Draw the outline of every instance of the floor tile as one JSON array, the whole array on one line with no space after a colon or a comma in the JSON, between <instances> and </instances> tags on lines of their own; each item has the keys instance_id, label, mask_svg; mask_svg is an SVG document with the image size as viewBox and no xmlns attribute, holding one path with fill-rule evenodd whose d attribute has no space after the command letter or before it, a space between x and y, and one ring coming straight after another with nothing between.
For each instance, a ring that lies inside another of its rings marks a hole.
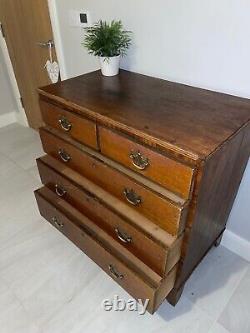
<instances>
[{"instance_id":1,"label":"floor tile","mask_svg":"<svg viewBox=\"0 0 250 333\"><path fill-rule=\"evenodd\" d=\"M50 278L45 281L35 290L31 293L20 295L22 302L31 319L39 325L45 324L49 319L54 317L60 310L62 306L71 302L84 288L88 288L89 283L98 275L99 269L95 264L91 263L89 258L79 251L79 253L67 260L60 270L58 266L57 272L50 276Z\"/></svg>"},{"instance_id":2,"label":"floor tile","mask_svg":"<svg viewBox=\"0 0 250 333\"><path fill-rule=\"evenodd\" d=\"M37 132L30 128L24 127L17 124L13 124L6 127L0 129L0 139L3 144L0 145L0 151L7 154L17 150L17 148L21 148L23 147L23 143L28 143L28 144L37 138Z\"/></svg>"},{"instance_id":3,"label":"floor tile","mask_svg":"<svg viewBox=\"0 0 250 333\"><path fill-rule=\"evenodd\" d=\"M37 290L54 274L64 267L66 262L71 260L72 257L79 253L79 249L54 228L48 224L44 219L40 223L36 223L31 227L26 228L12 238L11 238L1 247L0 254L0 276L17 296L21 300L25 299L31 295Z\"/></svg>"},{"instance_id":4,"label":"floor tile","mask_svg":"<svg viewBox=\"0 0 250 333\"><path fill-rule=\"evenodd\" d=\"M208 333L230 333L229 331L224 328L224 327L217 323L214 323L214 324L210 329Z\"/></svg>"},{"instance_id":5,"label":"floor tile","mask_svg":"<svg viewBox=\"0 0 250 333\"><path fill-rule=\"evenodd\" d=\"M220 317L219 322L221 324L232 333L250 333L250 268L241 282L231 298L230 301Z\"/></svg>"},{"instance_id":6,"label":"floor tile","mask_svg":"<svg viewBox=\"0 0 250 333\"><path fill-rule=\"evenodd\" d=\"M27 170L32 177L40 182L40 180L41 182L40 177L37 165L34 166L28 169Z\"/></svg>"},{"instance_id":7,"label":"floor tile","mask_svg":"<svg viewBox=\"0 0 250 333\"><path fill-rule=\"evenodd\" d=\"M229 301L235 289L236 289L247 270L249 265L246 261L222 246L213 249L194 272L190 280L188 281L184 290L184 295L190 299L194 303L206 312L216 320L217 320L223 310Z\"/></svg>"},{"instance_id":8,"label":"floor tile","mask_svg":"<svg viewBox=\"0 0 250 333\"><path fill-rule=\"evenodd\" d=\"M18 204L18 199L23 197L23 193L30 193L34 190L39 186L40 186L40 182L32 178L29 173L22 169L20 169L18 173L14 174L10 177L6 178L1 178L0 197L0 208L7 205L5 203L9 204L9 199L11 199L11 202L14 203Z\"/></svg>"},{"instance_id":9,"label":"floor tile","mask_svg":"<svg viewBox=\"0 0 250 333\"><path fill-rule=\"evenodd\" d=\"M98 271L88 283L86 287L81 290L70 302L64 306L46 323L42 326L43 330L43 333L61 333L92 332L87 329L87 324L91 322L97 322L96 311L101 308L102 301L110 295L113 291L115 292L117 287L111 279L105 273L98 269ZM89 261L89 265L95 265L93 262ZM105 319L105 316L102 316L103 320Z\"/></svg>"},{"instance_id":10,"label":"floor tile","mask_svg":"<svg viewBox=\"0 0 250 333\"><path fill-rule=\"evenodd\" d=\"M22 305L8 287L4 283L1 279L0 282L0 329L2 333L40 333L42 332L38 326L30 321L28 315L24 309Z\"/></svg>"},{"instance_id":11,"label":"floor tile","mask_svg":"<svg viewBox=\"0 0 250 333\"><path fill-rule=\"evenodd\" d=\"M107 312L100 306L104 299L113 299L114 295L118 295L122 299L127 299L131 297L114 285L107 284L104 278L101 288L94 288L94 296L92 290L86 290L74 300L69 306L65 306L56 316L51 319L43 329L47 333L79 333L83 331L90 332L109 333L113 333L117 332L122 333L136 333L139 331L150 333L203 333L207 333L209 329L213 324L213 320L202 311L193 305L189 300L184 297L175 309L166 302L165 302L157 313L153 316L147 313L144 315L139 315L138 312L124 311L119 312L113 311ZM107 294L103 293L103 288L107 290ZM85 299L88 299L88 306L86 306Z\"/></svg>"},{"instance_id":12,"label":"floor tile","mask_svg":"<svg viewBox=\"0 0 250 333\"><path fill-rule=\"evenodd\" d=\"M31 129L20 126L14 125L7 126L5 130L0 130L0 142L5 142L0 147L0 152L4 153L4 154L15 162L24 169L28 169L35 165L35 159L40 156L44 155L41 145L38 132Z\"/></svg>"},{"instance_id":13,"label":"floor tile","mask_svg":"<svg viewBox=\"0 0 250 333\"><path fill-rule=\"evenodd\" d=\"M15 163L7 157L5 155L1 154L0 163L0 181L2 181L4 179L8 179L12 177L14 175L19 173L20 171L20 167L18 167L16 163Z\"/></svg>"},{"instance_id":14,"label":"floor tile","mask_svg":"<svg viewBox=\"0 0 250 333\"><path fill-rule=\"evenodd\" d=\"M0 223L0 247L6 241L28 225L33 224L39 217L39 213L33 192L36 188L40 187L40 182L32 178L25 170L20 169L17 173L14 173L10 178L0 177L1 188L0 186L0 210L1 214Z\"/></svg>"},{"instance_id":15,"label":"floor tile","mask_svg":"<svg viewBox=\"0 0 250 333\"><path fill-rule=\"evenodd\" d=\"M118 295L120 299L127 300L131 298L122 288L117 285L103 272L99 270L99 274L74 298L67 304L60 309L43 327L43 333L79 333L83 331L89 332L110 333L116 332L123 333L127 332L136 333L140 330L149 333L159 333L163 332L174 333L207 333L214 321L208 315L193 304L184 296L175 308L165 302L160 308L154 316L149 314L141 315L137 312L125 311L113 311L107 312L103 309L102 304L105 299L113 300L114 296Z\"/></svg>"}]
</instances>

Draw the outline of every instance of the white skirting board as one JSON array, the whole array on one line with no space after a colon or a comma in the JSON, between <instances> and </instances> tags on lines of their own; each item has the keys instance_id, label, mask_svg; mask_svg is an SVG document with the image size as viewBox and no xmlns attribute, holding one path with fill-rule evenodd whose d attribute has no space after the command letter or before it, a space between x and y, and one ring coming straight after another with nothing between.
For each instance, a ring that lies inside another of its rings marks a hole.
<instances>
[{"instance_id":1,"label":"white skirting board","mask_svg":"<svg viewBox=\"0 0 250 333\"><path fill-rule=\"evenodd\" d=\"M0 128L7 126L13 123L17 122L17 112L13 111L14 112L5 113L7 114L0 115Z\"/></svg>"},{"instance_id":2,"label":"white skirting board","mask_svg":"<svg viewBox=\"0 0 250 333\"><path fill-rule=\"evenodd\" d=\"M224 232L221 244L229 250L235 253L243 258L249 262L250 262L250 242L242 238L229 230L225 230L225 232Z\"/></svg>"}]
</instances>

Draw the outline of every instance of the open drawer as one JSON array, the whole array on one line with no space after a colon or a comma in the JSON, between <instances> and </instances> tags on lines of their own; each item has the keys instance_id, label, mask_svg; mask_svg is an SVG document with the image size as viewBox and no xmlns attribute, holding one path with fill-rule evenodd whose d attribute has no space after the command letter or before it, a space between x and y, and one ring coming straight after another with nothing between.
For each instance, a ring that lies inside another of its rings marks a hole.
<instances>
[{"instance_id":1,"label":"open drawer","mask_svg":"<svg viewBox=\"0 0 250 333\"><path fill-rule=\"evenodd\" d=\"M55 159L47 155L37 160L37 163L42 183L55 193L81 212L109 234L125 248L131 252L157 273L162 276L166 276L180 259L183 236L175 237L170 235L165 231L155 225L143 215L137 213L113 196L95 184Z\"/></svg>"},{"instance_id":2,"label":"open drawer","mask_svg":"<svg viewBox=\"0 0 250 333\"><path fill-rule=\"evenodd\" d=\"M41 215L67 237L97 264L132 296L136 299L140 299L144 302L149 299L147 311L153 314L164 300L174 286L178 264L173 268L165 278L162 278L137 258L115 241L85 216L45 187L35 192L35 194Z\"/></svg>"}]
</instances>

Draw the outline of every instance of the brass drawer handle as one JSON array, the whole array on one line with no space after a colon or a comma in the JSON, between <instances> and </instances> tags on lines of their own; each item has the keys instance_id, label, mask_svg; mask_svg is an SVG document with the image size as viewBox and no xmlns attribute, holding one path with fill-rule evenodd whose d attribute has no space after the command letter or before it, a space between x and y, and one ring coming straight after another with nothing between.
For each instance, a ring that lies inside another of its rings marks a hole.
<instances>
[{"instance_id":1,"label":"brass drawer handle","mask_svg":"<svg viewBox=\"0 0 250 333\"><path fill-rule=\"evenodd\" d=\"M124 277L124 275L118 272L116 268L112 265L110 263L109 268L109 270L113 276L117 279L123 279Z\"/></svg>"},{"instance_id":2,"label":"brass drawer handle","mask_svg":"<svg viewBox=\"0 0 250 333\"><path fill-rule=\"evenodd\" d=\"M132 237L127 235L127 234L120 231L119 228L115 228L116 236L117 234L118 239L124 243L126 243L127 244L132 242Z\"/></svg>"},{"instance_id":3,"label":"brass drawer handle","mask_svg":"<svg viewBox=\"0 0 250 333\"><path fill-rule=\"evenodd\" d=\"M149 166L149 159L141 154L140 151L135 152L131 150L130 157L132 160L134 166L138 169L143 171L144 170Z\"/></svg>"},{"instance_id":4,"label":"brass drawer handle","mask_svg":"<svg viewBox=\"0 0 250 333\"><path fill-rule=\"evenodd\" d=\"M72 129L72 125L66 117L62 116L61 116L59 120L60 121L58 121L61 126L61 127L64 131L68 132Z\"/></svg>"},{"instance_id":5,"label":"brass drawer handle","mask_svg":"<svg viewBox=\"0 0 250 333\"><path fill-rule=\"evenodd\" d=\"M55 190L56 194L60 197L62 197L66 195L67 191L62 188L62 187L57 184L55 186Z\"/></svg>"},{"instance_id":6,"label":"brass drawer handle","mask_svg":"<svg viewBox=\"0 0 250 333\"><path fill-rule=\"evenodd\" d=\"M142 198L138 195L137 195L133 189L129 189L125 188L123 193L124 193L125 196L127 201L131 204L135 206L137 206L141 204L142 202Z\"/></svg>"},{"instance_id":7,"label":"brass drawer handle","mask_svg":"<svg viewBox=\"0 0 250 333\"><path fill-rule=\"evenodd\" d=\"M66 153L63 149L59 149L58 153L63 162L67 163L67 161L68 163L71 159L70 155Z\"/></svg>"},{"instance_id":8,"label":"brass drawer handle","mask_svg":"<svg viewBox=\"0 0 250 333\"><path fill-rule=\"evenodd\" d=\"M52 219L52 223L57 227L55 228L62 229L64 228L64 224L59 222L58 218L57 217L53 217Z\"/></svg>"}]
</instances>

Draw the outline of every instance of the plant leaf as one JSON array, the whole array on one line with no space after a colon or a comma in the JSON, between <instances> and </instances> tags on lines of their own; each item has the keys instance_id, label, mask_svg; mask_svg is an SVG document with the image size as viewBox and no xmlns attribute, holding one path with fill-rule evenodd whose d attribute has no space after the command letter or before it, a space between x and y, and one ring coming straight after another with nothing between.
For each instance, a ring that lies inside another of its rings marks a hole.
<instances>
[{"instance_id":1,"label":"plant leaf","mask_svg":"<svg viewBox=\"0 0 250 333\"><path fill-rule=\"evenodd\" d=\"M110 23L100 20L99 22L95 23L93 27L85 28L85 38L83 44L83 46L87 48L88 52L96 56L105 57L112 57L120 55L123 56L125 55L127 50L131 44L131 32L123 30L123 26L121 21L114 21L114 20Z\"/></svg>"}]
</instances>

